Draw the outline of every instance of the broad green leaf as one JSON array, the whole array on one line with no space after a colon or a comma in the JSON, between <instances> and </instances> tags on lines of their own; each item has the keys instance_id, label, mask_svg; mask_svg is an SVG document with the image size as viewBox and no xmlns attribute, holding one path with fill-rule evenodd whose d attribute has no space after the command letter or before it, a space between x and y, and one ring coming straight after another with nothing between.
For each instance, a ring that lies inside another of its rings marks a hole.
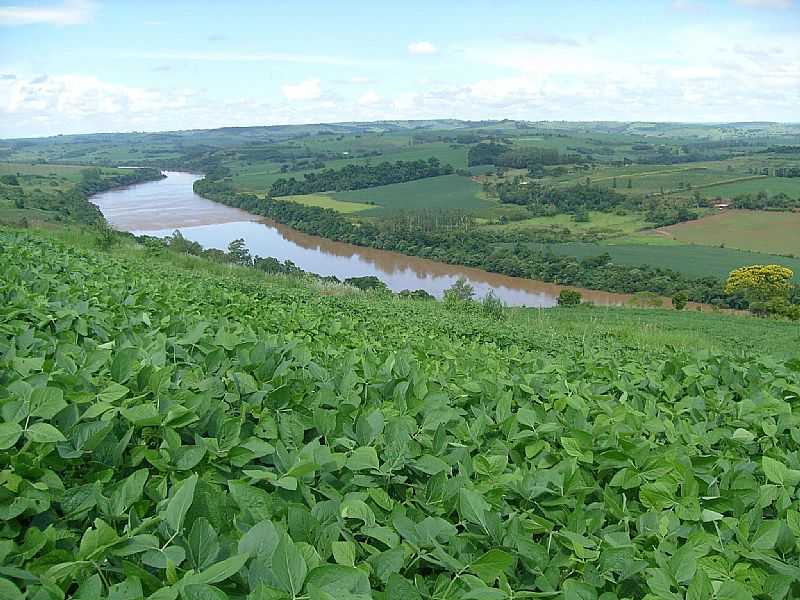
<instances>
[{"instance_id":1,"label":"broad green leaf","mask_svg":"<svg viewBox=\"0 0 800 600\"><path fill-rule=\"evenodd\" d=\"M191 584L186 586L182 589L181 596L182 600L228 600L230 597L218 588L207 584Z\"/></svg>"},{"instance_id":2,"label":"broad green leaf","mask_svg":"<svg viewBox=\"0 0 800 600\"><path fill-rule=\"evenodd\" d=\"M23 432L22 427L16 423L13 422L9 423L0 423L0 450L5 450L14 446Z\"/></svg>"},{"instance_id":3,"label":"broad green leaf","mask_svg":"<svg viewBox=\"0 0 800 600\"><path fill-rule=\"evenodd\" d=\"M62 433L53 426L47 423L40 422L29 426L25 433L26 435L31 441L41 443L49 443L66 441L66 439Z\"/></svg>"},{"instance_id":4,"label":"broad green leaf","mask_svg":"<svg viewBox=\"0 0 800 600\"><path fill-rule=\"evenodd\" d=\"M322 565L312 570L308 575L307 584L309 588L315 588L330 595L334 598L339 598L351 600L369 600L371 596L371 589L368 576L363 570L340 565Z\"/></svg>"},{"instance_id":5,"label":"broad green leaf","mask_svg":"<svg viewBox=\"0 0 800 600\"><path fill-rule=\"evenodd\" d=\"M337 564L349 566L354 566L356 557L356 546L354 542L348 541L334 541L331 546L334 558Z\"/></svg>"},{"instance_id":6,"label":"broad green leaf","mask_svg":"<svg viewBox=\"0 0 800 600\"><path fill-rule=\"evenodd\" d=\"M194 499L194 493L198 478L196 474L183 481L166 506L165 514L165 518L167 522L174 531L179 532L182 530L184 519Z\"/></svg>"},{"instance_id":7,"label":"broad green leaf","mask_svg":"<svg viewBox=\"0 0 800 600\"><path fill-rule=\"evenodd\" d=\"M240 571L250 556L246 554L238 554L216 563L198 573L187 575L187 579L193 583L202 583L209 584L221 582L231 577Z\"/></svg>"},{"instance_id":8,"label":"broad green leaf","mask_svg":"<svg viewBox=\"0 0 800 600\"><path fill-rule=\"evenodd\" d=\"M511 567L513 563L513 557L508 553L498 549L494 549L487 552L470 564L469 568L483 580L488 583L492 583L496 579L507 569Z\"/></svg>"},{"instance_id":9,"label":"broad green leaf","mask_svg":"<svg viewBox=\"0 0 800 600\"><path fill-rule=\"evenodd\" d=\"M303 557L289 536L284 534L281 539L272 557L272 572L278 587L294 596L300 595L307 572L307 566Z\"/></svg>"},{"instance_id":10,"label":"broad green leaf","mask_svg":"<svg viewBox=\"0 0 800 600\"><path fill-rule=\"evenodd\" d=\"M202 570L212 564L218 555L220 548L217 533L211 525L207 518L199 517L193 524L187 542L187 549L189 557L193 564L196 570Z\"/></svg>"},{"instance_id":11,"label":"broad green leaf","mask_svg":"<svg viewBox=\"0 0 800 600\"><path fill-rule=\"evenodd\" d=\"M375 448L368 446L360 447L355 449L348 458L345 464L347 468L353 471L379 469L379 460Z\"/></svg>"}]
</instances>

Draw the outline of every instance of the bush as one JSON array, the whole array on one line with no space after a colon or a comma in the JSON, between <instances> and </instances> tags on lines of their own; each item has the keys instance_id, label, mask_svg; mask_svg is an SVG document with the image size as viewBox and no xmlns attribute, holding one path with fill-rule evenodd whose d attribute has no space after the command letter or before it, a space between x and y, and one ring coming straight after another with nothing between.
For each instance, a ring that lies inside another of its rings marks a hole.
<instances>
[{"instance_id":1,"label":"bush","mask_svg":"<svg viewBox=\"0 0 800 600\"><path fill-rule=\"evenodd\" d=\"M492 290L482 300L481 305L483 313L488 317L498 320L504 319L505 315L504 310L506 305Z\"/></svg>"},{"instance_id":2,"label":"bush","mask_svg":"<svg viewBox=\"0 0 800 600\"><path fill-rule=\"evenodd\" d=\"M577 306L581 304L582 297L581 293L576 290L568 289L562 289L557 299L558 306L569 307Z\"/></svg>"},{"instance_id":3,"label":"bush","mask_svg":"<svg viewBox=\"0 0 800 600\"><path fill-rule=\"evenodd\" d=\"M460 277L452 286L445 291L444 296L445 303L464 302L471 300L475 294L474 287L466 281L465 277Z\"/></svg>"},{"instance_id":4,"label":"bush","mask_svg":"<svg viewBox=\"0 0 800 600\"><path fill-rule=\"evenodd\" d=\"M688 294L683 291L678 291L672 298L672 304L675 310L682 310L685 308L688 301Z\"/></svg>"}]
</instances>

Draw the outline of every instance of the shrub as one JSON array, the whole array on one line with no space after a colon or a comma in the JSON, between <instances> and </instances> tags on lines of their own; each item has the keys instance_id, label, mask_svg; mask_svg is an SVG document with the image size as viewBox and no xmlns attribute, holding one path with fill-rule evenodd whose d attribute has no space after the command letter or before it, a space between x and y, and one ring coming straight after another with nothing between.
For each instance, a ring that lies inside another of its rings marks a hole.
<instances>
[{"instance_id":1,"label":"shrub","mask_svg":"<svg viewBox=\"0 0 800 600\"><path fill-rule=\"evenodd\" d=\"M504 311L506 304L491 290L483 299L481 302L482 311L487 316L494 319L499 320L503 319L505 315Z\"/></svg>"},{"instance_id":2,"label":"shrub","mask_svg":"<svg viewBox=\"0 0 800 600\"><path fill-rule=\"evenodd\" d=\"M673 307L677 310L682 310L685 308L688 301L688 294L683 291L678 291L672 298L672 303Z\"/></svg>"},{"instance_id":3,"label":"shrub","mask_svg":"<svg viewBox=\"0 0 800 600\"><path fill-rule=\"evenodd\" d=\"M561 290L557 299L558 306L567 307L571 307L581 305L582 294L576 290L570 289Z\"/></svg>"}]
</instances>

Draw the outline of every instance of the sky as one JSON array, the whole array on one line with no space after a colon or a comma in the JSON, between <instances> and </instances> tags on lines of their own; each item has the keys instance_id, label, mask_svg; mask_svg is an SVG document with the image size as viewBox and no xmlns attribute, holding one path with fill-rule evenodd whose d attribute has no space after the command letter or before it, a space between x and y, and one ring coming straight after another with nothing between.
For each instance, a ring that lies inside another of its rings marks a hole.
<instances>
[{"instance_id":1,"label":"sky","mask_svg":"<svg viewBox=\"0 0 800 600\"><path fill-rule=\"evenodd\" d=\"M481 119L661 121L800 121L800 0L519 0L290 1L12 0L0 0L0 138L115 131L152 131L277 124L440 118Z\"/></svg>"}]
</instances>

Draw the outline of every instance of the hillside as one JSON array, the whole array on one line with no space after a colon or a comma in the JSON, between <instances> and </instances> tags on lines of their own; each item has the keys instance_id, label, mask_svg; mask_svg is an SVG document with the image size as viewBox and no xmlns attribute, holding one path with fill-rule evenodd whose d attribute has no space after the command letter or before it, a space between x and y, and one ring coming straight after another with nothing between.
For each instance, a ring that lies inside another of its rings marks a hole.
<instances>
[{"instance_id":1,"label":"hillside","mask_svg":"<svg viewBox=\"0 0 800 600\"><path fill-rule=\"evenodd\" d=\"M100 252L93 235L65 229L48 233L0 229L0 445L2 449L3 597L33 597L118 598L379 599L548 597L579 598L711 598L783 598L800 596L799 522L795 499L800 477L797 400L800 395L797 325L742 317L659 311L600 310L508 311L499 321L468 305L454 311L439 303L360 293L166 253L128 242Z\"/></svg>"}]
</instances>

